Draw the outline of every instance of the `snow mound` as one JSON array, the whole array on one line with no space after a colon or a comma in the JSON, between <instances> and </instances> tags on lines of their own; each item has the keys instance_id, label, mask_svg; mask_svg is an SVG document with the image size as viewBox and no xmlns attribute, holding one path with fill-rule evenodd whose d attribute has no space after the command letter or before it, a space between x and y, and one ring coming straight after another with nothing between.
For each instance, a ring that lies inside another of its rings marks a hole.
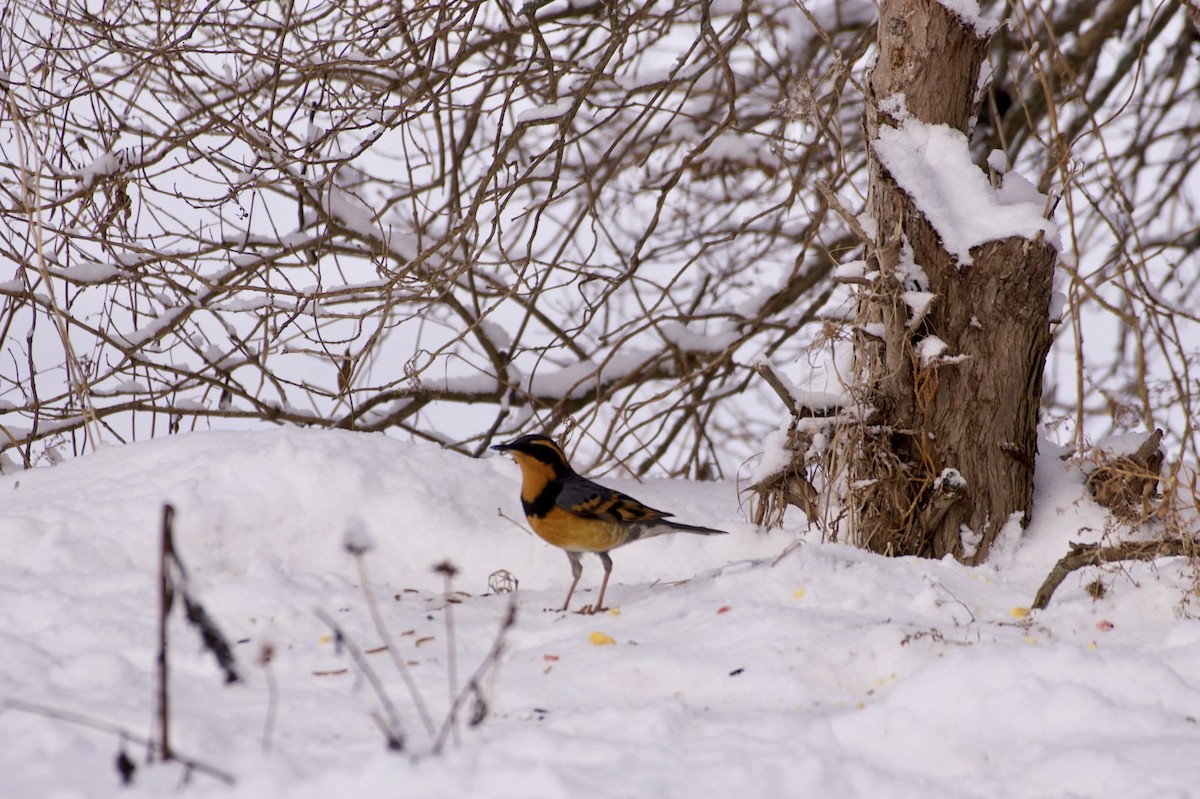
<instances>
[{"instance_id":1,"label":"snow mound","mask_svg":"<svg viewBox=\"0 0 1200 799\"><path fill-rule=\"evenodd\" d=\"M702 796L746 792L756 795L947 797L1186 795L1199 782L1200 626L1176 613L1191 575L1182 559L1106 573L1107 593L1094 601L1083 588L1096 572L1066 580L1045 612L1026 610L1037 586L1068 540L1098 540L1104 517L1084 496L1078 472L1047 455L1040 460L1035 521L997 544L992 564L971 569L951 561L882 558L795 528L766 534L743 522L732 483L604 481L686 521L727 529L728 537L666 536L616 550L609 597L618 612L594 616L557 613L570 575L566 558L510 521L520 514L517 468L501 456L477 460L376 435L285 430L194 435L105 450L55 467L0 478L4 558L0 565L0 732L4 795L16 797L332 797L403 794L423 797ZM176 507L176 541L191 587L232 643L244 679L229 687L180 618L170 625L173 746L234 777L231 787L197 772L185 786L178 764L144 765L144 751L132 741L122 747L139 766L132 785L123 788L113 765L120 742L98 730L15 709L33 704L78 713L146 737L151 729L156 631L156 550L163 502ZM451 680L461 689L490 649L512 600L517 613L497 668L483 672L478 687L489 713L477 727L462 725L436 757L413 702L371 622L356 561L346 544L357 550L388 633L438 724L447 715ZM408 749L389 753L372 716L380 704L315 614L327 612L362 650L397 709ZM515 595L490 594L488 577L504 568L520 582ZM587 558L578 604L595 595L601 569ZM433 565L447 559L459 568L449 596Z\"/></svg>"}]
</instances>

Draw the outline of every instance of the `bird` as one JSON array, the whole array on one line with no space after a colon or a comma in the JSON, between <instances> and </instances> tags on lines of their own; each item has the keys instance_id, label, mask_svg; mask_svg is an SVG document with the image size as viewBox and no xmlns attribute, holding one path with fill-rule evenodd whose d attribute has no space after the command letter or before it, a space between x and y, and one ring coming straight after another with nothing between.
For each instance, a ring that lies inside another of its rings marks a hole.
<instances>
[{"instance_id":1,"label":"bird","mask_svg":"<svg viewBox=\"0 0 1200 799\"><path fill-rule=\"evenodd\" d=\"M564 550L570 562L573 579L560 612L567 611L582 573L581 555L586 552L597 553L604 567L604 576L597 601L579 612L586 614L601 612L607 585L612 569L611 550L634 541L668 533L683 532L707 535L725 535L725 531L666 520L673 514L649 507L630 496L598 484L576 473L559 445L548 435L530 434L491 448L513 457L522 472L521 501L526 518L535 533L549 544Z\"/></svg>"}]
</instances>

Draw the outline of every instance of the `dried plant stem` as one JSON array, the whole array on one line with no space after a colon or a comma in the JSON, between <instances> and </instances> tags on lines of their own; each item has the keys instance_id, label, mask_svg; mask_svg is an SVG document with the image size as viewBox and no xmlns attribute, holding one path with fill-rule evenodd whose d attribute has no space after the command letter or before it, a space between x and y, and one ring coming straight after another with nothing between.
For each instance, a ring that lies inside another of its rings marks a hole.
<instances>
[{"instance_id":1,"label":"dried plant stem","mask_svg":"<svg viewBox=\"0 0 1200 799\"><path fill-rule=\"evenodd\" d=\"M480 682L489 669L493 669L502 654L507 641L508 631L515 625L516 615L516 600L511 598L503 620L490 649L463 689L455 698L434 743L433 753L438 755L444 747L453 729L460 709L469 696L480 697Z\"/></svg>"},{"instance_id":2,"label":"dried plant stem","mask_svg":"<svg viewBox=\"0 0 1200 799\"><path fill-rule=\"evenodd\" d=\"M170 715L169 682L169 617L177 591L181 598L187 623L198 629L204 648L213 655L224 675L226 683L236 682L240 679L232 650L228 642L201 603L192 596L188 586L187 571L175 547L173 532L174 507L168 503L163 506L162 514L158 585L158 650L156 660L156 683L155 700L159 755L165 761L173 758L169 737Z\"/></svg>"},{"instance_id":3,"label":"dried plant stem","mask_svg":"<svg viewBox=\"0 0 1200 799\"><path fill-rule=\"evenodd\" d=\"M445 575L444 586L444 616L447 640L447 680L450 706L452 710L458 694L457 669L457 657L456 636L453 615L454 604L451 600L451 585L454 569L445 563L445 569L441 572ZM457 740L457 729L453 733Z\"/></svg>"},{"instance_id":4,"label":"dried plant stem","mask_svg":"<svg viewBox=\"0 0 1200 799\"><path fill-rule=\"evenodd\" d=\"M164 760L172 759L169 737L168 636L168 618L173 599L173 594L168 570L172 547L171 529L174 512L173 506L167 504L163 505L162 517L158 583L158 648L156 660L156 714L158 738L158 754Z\"/></svg>"},{"instance_id":5,"label":"dried plant stem","mask_svg":"<svg viewBox=\"0 0 1200 799\"><path fill-rule=\"evenodd\" d=\"M374 717L387 738L389 748L400 752L404 747L404 739L398 713L377 675L367 661L362 651L329 614L322 609L317 609L314 614L331 629L335 637L336 646L340 648L344 647L349 653L359 672L371 687L379 701L386 718Z\"/></svg>"},{"instance_id":6,"label":"dried plant stem","mask_svg":"<svg viewBox=\"0 0 1200 799\"><path fill-rule=\"evenodd\" d=\"M363 552L358 550L351 550L357 566L362 591L374 625L394 664L404 681L428 735L432 738L435 731L433 721L416 684L395 641L390 634L384 621L370 582Z\"/></svg>"},{"instance_id":7,"label":"dried plant stem","mask_svg":"<svg viewBox=\"0 0 1200 799\"><path fill-rule=\"evenodd\" d=\"M143 747L151 754L158 744L151 738L140 736L115 724L96 719L77 713L15 699L1 699L0 709L26 713L72 724L115 736ZM208 776L228 785L233 785L236 781L233 775L173 750L171 759L188 769Z\"/></svg>"},{"instance_id":8,"label":"dried plant stem","mask_svg":"<svg viewBox=\"0 0 1200 799\"><path fill-rule=\"evenodd\" d=\"M277 714L278 702L278 685L272 667L271 647L264 647L263 654L260 660L266 683L268 695L268 700L266 716L264 723L262 742L262 749L264 754L270 751L274 727Z\"/></svg>"}]
</instances>

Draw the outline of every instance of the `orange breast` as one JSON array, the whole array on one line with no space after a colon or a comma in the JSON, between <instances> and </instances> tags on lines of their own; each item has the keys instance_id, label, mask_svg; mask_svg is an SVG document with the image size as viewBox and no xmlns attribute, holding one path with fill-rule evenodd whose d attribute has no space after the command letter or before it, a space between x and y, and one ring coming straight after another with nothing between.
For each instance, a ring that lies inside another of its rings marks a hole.
<instances>
[{"instance_id":1,"label":"orange breast","mask_svg":"<svg viewBox=\"0 0 1200 799\"><path fill-rule=\"evenodd\" d=\"M535 532L545 541L557 547L571 551L605 552L628 541L628 532L625 526L618 522L582 518L556 507L543 517L530 517L529 520Z\"/></svg>"}]
</instances>

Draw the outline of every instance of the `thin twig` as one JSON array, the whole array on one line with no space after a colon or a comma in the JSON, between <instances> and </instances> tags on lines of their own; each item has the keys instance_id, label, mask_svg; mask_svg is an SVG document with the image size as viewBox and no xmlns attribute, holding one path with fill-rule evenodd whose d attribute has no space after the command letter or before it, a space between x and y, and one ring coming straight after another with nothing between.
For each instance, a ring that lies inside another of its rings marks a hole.
<instances>
[{"instance_id":1,"label":"thin twig","mask_svg":"<svg viewBox=\"0 0 1200 799\"><path fill-rule=\"evenodd\" d=\"M454 700L433 746L433 753L437 754L441 752L455 724L459 710L469 696L479 696L479 683L485 673L496 664L502 654L507 641L508 631L515 625L516 615L516 598L510 598L506 613L490 649L463 689Z\"/></svg>"},{"instance_id":2,"label":"thin twig","mask_svg":"<svg viewBox=\"0 0 1200 799\"><path fill-rule=\"evenodd\" d=\"M44 717L91 729L129 741L143 747L151 754L157 745L153 739L138 735L118 725L86 716L78 713L16 699L0 699L0 708ZM228 785L235 785L236 779L229 773L182 754L174 749L171 759L188 769L204 774Z\"/></svg>"},{"instance_id":3,"label":"thin twig","mask_svg":"<svg viewBox=\"0 0 1200 799\"><path fill-rule=\"evenodd\" d=\"M345 648L361 674L376 694L386 718L376 718L385 734L389 748L399 751L404 749L404 739L398 713L377 675L370 666L360 648L346 634L333 618L324 609L317 609L314 614L333 631L337 648Z\"/></svg>"},{"instance_id":4,"label":"thin twig","mask_svg":"<svg viewBox=\"0 0 1200 799\"><path fill-rule=\"evenodd\" d=\"M158 589L158 649L156 661L156 692L158 744L158 754L164 760L172 759L169 736L168 637L168 617L173 601L173 590L169 573L169 561L173 544L172 534L173 506L165 503L162 512Z\"/></svg>"},{"instance_id":5,"label":"thin twig","mask_svg":"<svg viewBox=\"0 0 1200 799\"><path fill-rule=\"evenodd\" d=\"M369 580L364 552L358 549L352 549L351 553L354 557L358 570L362 591L375 628L385 645L393 663L404 681L428 735L432 738L435 731L434 724L414 679L404 660L399 647L392 637L385 623Z\"/></svg>"}]
</instances>

